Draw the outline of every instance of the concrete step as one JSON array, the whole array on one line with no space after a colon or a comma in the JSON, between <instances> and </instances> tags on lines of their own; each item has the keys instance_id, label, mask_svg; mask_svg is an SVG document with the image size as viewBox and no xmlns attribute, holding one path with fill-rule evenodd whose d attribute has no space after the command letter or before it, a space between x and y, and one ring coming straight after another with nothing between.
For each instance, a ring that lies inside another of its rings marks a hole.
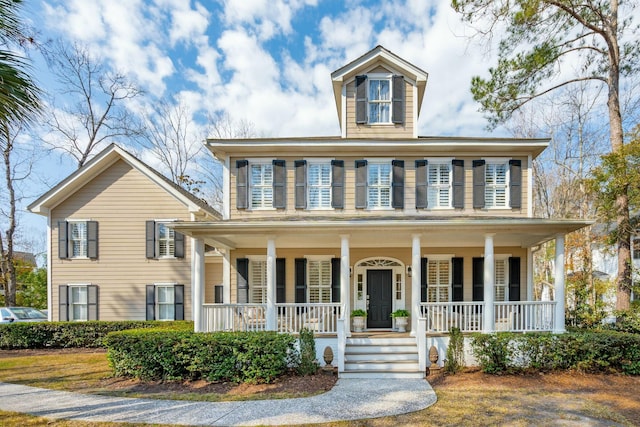
<instances>
[{"instance_id":1,"label":"concrete step","mask_svg":"<svg viewBox=\"0 0 640 427\"><path fill-rule=\"evenodd\" d=\"M424 378L424 373L416 370L414 371L394 371L384 372L376 371L358 370L356 371L346 370L340 373L340 378L356 379L367 378L365 379L378 378L409 379L420 379Z\"/></svg>"},{"instance_id":2,"label":"concrete step","mask_svg":"<svg viewBox=\"0 0 640 427\"><path fill-rule=\"evenodd\" d=\"M345 361L345 371L365 370L370 371L418 371L419 367L418 362L409 360L403 361L392 361L369 360L364 361Z\"/></svg>"},{"instance_id":3,"label":"concrete step","mask_svg":"<svg viewBox=\"0 0 640 427\"><path fill-rule=\"evenodd\" d=\"M374 353L376 352L352 352L351 349L345 353L345 362L356 361L366 361L370 360L389 361L404 361L409 360L414 361L418 361L418 356L417 349L412 352L396 352L392 353L382 352Z\"/></svg>"},{"instance_id":4,"label":"concrete step","mask_svg":"<svg viewBox=\"0 0 640 427\"><path fill-rule=\"evenodd\" d=\"M416 345L416 339L411 337L401 338L369 338L371 337L353 338L346 338L346 345L371 345L382 346L405 345Z\"/></svg>"},{"instance_id":5,"label":"concrete step","mask_svg":"<svg viewBox=\"0 0 640 427\"><path fill-rule=\"evenodd\" d=\"M361 353L365 354L374 353L391 353L409 353L413 352L417 353L417 347L415 343L411 344L401 345L390 345L386 346L382 345L377 345L347 344L344 350L348 353Z\"/></svg>"}]
</instances>

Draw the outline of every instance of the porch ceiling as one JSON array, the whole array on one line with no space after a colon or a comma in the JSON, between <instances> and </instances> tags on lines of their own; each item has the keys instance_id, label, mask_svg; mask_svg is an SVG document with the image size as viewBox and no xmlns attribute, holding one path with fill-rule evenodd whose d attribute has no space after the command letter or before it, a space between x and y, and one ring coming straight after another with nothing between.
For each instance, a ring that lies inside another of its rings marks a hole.
<instances>
[{"instance_id":1,"label":"porch ceiling","mask_svg":"<svg viewBox=\"0 0 640 427\"><path fill-rule=\"evenodd\" d=\"M204 239L205 243L216 247L232 249L266 247L268 238L274 238L277 247L288 248L333 248L340 247L340 236L348 234L350 248L375 247L411 247L413 235L420 234L422 247L483 247L486 233L494 233L494 246L531 247L552 239L558 234L566 234L593 223L593 221L575 220L556 220L525 218L505 218L501 219L469 217L453 218L433 218L429 217L409 218L312 219L296 217L281 219L202 222L179 222L171 224L175 229L189 236Z\"/></svg>"}]
</instances>

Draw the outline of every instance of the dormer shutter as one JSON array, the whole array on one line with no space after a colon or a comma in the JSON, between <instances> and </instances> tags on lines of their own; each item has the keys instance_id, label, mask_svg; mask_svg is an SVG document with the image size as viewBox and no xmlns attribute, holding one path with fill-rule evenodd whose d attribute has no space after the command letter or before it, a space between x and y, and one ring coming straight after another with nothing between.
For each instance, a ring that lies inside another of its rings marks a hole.
<instances>
[{"instance_id":1,"label":"dormer shutter","mask_svg":"<svg viewBox=\"0 0 640 427\"><path fill-rule=\"evenodd\" d=\"M403 76L394 75L392 81L393 88L392 99L392 122L396 124L400 124L404 123L404 109L405 87L404 80Z\"/></svg>"},{"instance_id":2,"label":"dormer shutter","mask_svg":"<svg viewBox=\"0 0 640 427\"><path fill-rule=\"evenodd\" d=\"M510 202L511 208L520 209L522 204L522 173L521 160L509 160L510 174Z\"/></svg>"},{"instance_id":3,"label":"dormer shutter","mask_svg":"<svg viewBox=\"0 0 640 427\"><path fill-rule=\"evenodd\" d=\"M355 105L356 109L356 124L367 124L367 88L366 86L367 78L365 75L361 75L356 77L355 81L356 93L356 101Z\"/></svg>"}]
</instances>

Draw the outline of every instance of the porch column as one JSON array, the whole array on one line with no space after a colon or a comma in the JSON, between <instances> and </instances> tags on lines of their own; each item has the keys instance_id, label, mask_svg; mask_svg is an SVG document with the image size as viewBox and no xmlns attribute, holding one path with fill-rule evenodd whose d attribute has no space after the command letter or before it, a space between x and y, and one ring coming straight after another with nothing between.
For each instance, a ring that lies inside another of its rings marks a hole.
<instances>
[{"instance_id":1,"label":"porch column","mask_svg":"<svg viewBox=\"0 0 640 427\"><path fill-rule=\"evenodd\" d=\"M345 327L347 330L347 335L350 335L350 260L350 256L349 235L341 235L341 254L340 277L340 300L345 311L344 316L346 323Z\"/></svg>"},{"instance_id":2,"label":"porch column","mask_svg":"<svg viewBox=\"0 0 640 427\"><path fill-rule=\"evenodd\" d=\"M205 275L205 271L204 240L192 238L192 287L192 309L195 332L204 332L204 323L202 318L204 297Z\"/></svg>"},{"instance_id":3,"label":"porch column","mask_svg":"<svg viewBox=\"0 0 640 427\"><path fill-rule=\"evenodd\" d=\"M416 336L418 325L418 319L420 316L421 290L421 284L422 280L421 275L421 239L419 234L414 234L412 237L412 262L411 267L412 271L411 286L411 329L410 336Z\"/></svg>"},{"instance_id":4,"label":"porch column","mask_svg":"<svg viewBox=\"0 0 640 427\"><path fill-rule=\"evenodd\" d=\"M534 261L533 252L530 246L527 250L527 301L534 301Z\"/></svg>"},{"instance_id":5,"label":"porch column","mask_svg":"<svg viewBox=\"0 0 640 427\"><path fill-rule=\"evenodd\" d=\"M223 278L222 276L223 284L223 304L231 304L231 260L230 249L224 249L222 253L223 253Z\"/></svg>"},{"instance_id":6,"label":"porch column","mask_svg":"<svg viewBox=\"0 0 640 427\"><path fill-rule=\"evenodd\" d=\"M554 323L554 333L565 333L565 268L564 264L565 252L565 238L563 234L556 235L555 248L555 264L554 287L555 287L554 298L556 302Z\"/></svg>"},{"instance_id":7,"label":"porch column","mask_svg":"<svg viewBox=\"0 0 640 427\"><path fill-rule=\"evenodd\" d=\"M494 305L495 277L495 270L493 234L485 234L484 261L484 332L489 333L494 332L495 328L495 309Z\"/></svg>"},{"instance_id":8,"label":"porch column","mask_svg":"<svg viewBox=\"0 0 640 427\"><path fill-rule=\"evenodd\" d=\"M277 330L276 309L275 305L276 301L276 255L275 240L273 237L269 237L267 241L267 290L266 301L267 305L266 310L266 330Z\"/></svg>"}]
</instances>

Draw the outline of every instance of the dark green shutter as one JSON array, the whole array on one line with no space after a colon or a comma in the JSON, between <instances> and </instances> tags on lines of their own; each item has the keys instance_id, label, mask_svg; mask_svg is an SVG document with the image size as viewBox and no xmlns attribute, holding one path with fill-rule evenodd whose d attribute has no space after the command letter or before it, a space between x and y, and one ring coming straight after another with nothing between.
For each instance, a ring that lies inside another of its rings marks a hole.
<instances>
[{"instance_id":1,"label":"dark green shutter","mask_svg":"<svg viewBox=\"0 0 640 427\"><path fill-rule=\"evenodd\" d=\"M428 160L415 160L415 170L416 202L416 209L425 209L428 207L427 190L427 170Z\"/></svg>"},{"instance_id":2,"label":"dark green shutter","mask_svg":"<svg viewBox=\"0 0 640 427\"><path fill-rule=\"evenodd\" d=\"M453 257L452 260L452 301L457 302L464 301L463 274L463 257Z\"/></svg>"},{"instance_id":3,"label":"dark green shutter","mask_svg":"<svg viewBox=\"0 0 640 427\"><path fill-rule=\"evenodd\" d=\"M249 260L246 258L239 258L236 260L237 276L237 303L241 304L245 304L249 302L249 286L248 282L249 268Z\"/></svg>"},{"instance_id":4,"label":"dark green shutter","mask_svg":"<svg viewBox=\"0 0 640 427\"><path fill-rule=\"evenodd\" d=\"M452 190L453 192L452 207L460 209L464 208L464 185L465 177L464 164L464 160L454 159L452 162Z\"/></svg>"},{"instance_id":5,"label":"dark green shutter","mask_svg":"<svg viewBox=\"0 0 640 427\"><path fill-rule=\"evenodd\" d=\"M88 258L93 259L98 259L98 222L94 221L87 221L87 254Z\"/></svg>"},{"instance_id":6,"label":"dark green shutter","mask_svg":"<svg viewBox=\"0 0 640 427\"><path fill-rule=\"evenodd\" d=\"M355 192L356 190L355 199L355 209L363 209L367 207L367 160L356 160L355 163L356 185Z\"/></svg>"},{"instance_id":7,"label":"dark green shutter","mask_svg":"<svg viewBox=\"0 0 640 427\"><path fill-rule=\"evenodd\" d=\"M224 296L224 286L222 285L215 285L214 288L214 303L219 304L223 303L224 301L223 294Z\"/></svg>"},{"instance_id":8,"label":"dark green shutter","mask_svg":"<svg viewBox=\"0 0 640 427\"><path fill-rule=\"evenodd\" d=\"M174 285L174 320L184 320L184 285L180 284Z\"/></svg>"},{"instance_id":9,"label":"dark green shutter","mask_svg":"<svg viewBox=\"0 0 640 427\"><path fill-rule=\"evenodd\" d=\"M276 303L286 303L286 258L276 258Z\"/></svg>"},{"instance_id":10,"label":"dark green shutter","mask_svg":"<svg viewBox=\"0 0 640 427\"><path fill-rule=\"evenodd\" d=\"M520 257L509 257L509 301L520 301L521 299L520 291L521 287L521 261Z\"/></svg>"},{"instance_id":11,"label":"dark green shutter","mask_svg":"<svg viewBox=\"0 0 640 427\"><path fill-rule=\"evenodd\" d=\"M306 209L307 205L306 197L307 189L307 164L306 160L297 160L294 162L295 176L295 209Z\"/></svg>"},{"instance_id":12,"label":"dark green shutter","mask_svg":"<svg viewBox=\"0 0 640 427\"><path fill-rule=\"evenodd\" d=\"M149 283L146 287L146 320L150 321L155 319L155 285Z\"/></svg>"},{"instance_id":13,"label":"dark green shutter","mask_svg":"<svg viewBox=\"0 0 640 427\"><path fill-rule=\"evenodd\" d=\"M367 77L363 75L360 76L356 76L355 81L356 103L355 101L356 113L356 124L367 124ZM344 111L343 114L347 114Z\"/></svg>"},{"instance_id":14,"label":"dark green shutter","mask_svg":"<svg viewBox=\"0 0 640 427\"><path fill-rule=\"evenodd\" d=\"M473 301L484 301L484 258L480 257L474 257L472 260L472 297Z\"/></svg>"},{"instance_id":15,"label":"dark green shutter","mask_svg":"<svg viewBox=\"0 0 640 427\"><path fill-rule=\"evenodd\" d=\"M335 303L341 301L341 258L331 258L331 301Z\"/></svg>"},{"instance_id":16,"label":"dark green shutter","mask_svg":"<svg viewBox=\"0 0 640 427\"><path fill-rule=\"evenodd\" d=\"M404 160L392 160L392 208L404 209L404 179L405 181Z\"/></svg>"},{"instance_id":17,"label":"dark green shutter","mask_svg":"<svg viewBox=\"0 0 640 427\"><path fill-rule=\"evenodd\" d=\"M286 164L285 160L272 160L273 174L273 208L284 209L286 206Z\"/></svg>"},{"instance_id":18,"label":"dark green shutter","mask_svg":"<svg viewBox=\"0 0 640 427\"><path fill-rule=\"evenodd\" d=\"M521 160L509 160L510 174L510 202L511 208L520 209L522 205L522 173Z\"/></svg>"},{"instance_id":19,"label":"dark green shutter","mask_svg":"<svg viewBox=\"0 0 640 427\"><path fill-rule=\"evenodd\" d=\"M69 315L68 311L69 307L68 300L69 302L69 290L67 285L59 285L58 293L59 299L59 321L69 321Z\"/></svg>"},{"instance_id":20,"label":"dark green shutter","mask_svg":"<svg viewBox=\"0 0 640 427\"><path fill-rule=\"evenodd\" d=\"M59 221L58 224L58 254L60 259L66 259L69 257L68 238L68 221Z\"/></svg>"},{"instance_id":21,"label":"dark green shutter","mask_svg":"<svg viewBox=\"0 0 640 427\"><path fill-rule=\"evenodd\" d=\"M155 221L149 220L151 221L146 221L145 225L146 239L146 258L151 259L155 258Z\"/></svg>"},{"instance_id":22,"label":"dark green shutter","mask_svg":"<svg viewBox=\"0 0 640 427\"><path fill-rule=\"evenodd\" d=\"M99 320L98 309L98 286L94 285L87 285L87 320Z\"/></svg>"},{"instance_id":23,"label":"dark green shutter","mask_svg":"<svg viewBox=\"0 0 640 427\"><path fill-rule=\"evenodd\" d=\"M331 160L332 172L332 207L335 209L344 209L344 160Z\"/></svg>"},{"instance_id":24,"label":"dark green shutter","mask_svg":"<svg viewBox=\"0 0 640 427\"><path fill-rule=\"evenodd\" d=\"M472 167L473 165L473 208L485 208L485 175L486 167L485 160L473 160Z\"/></svg>"},{"instance_id":25,"label":"dark green shutter","mask_svg":"<svg viewBox=\"0 0 640 427\"><path fill-rule=\"evenodd\" d=\"M421 289L421 302L428 302L427 288L428 286L427 274L428 270L428 258L421 258L421 285L420 283Z\"/></svg>"},{"instance_id":26,"label":"dark green shutter","mask_svg":"<svg viewBox=\"0 0 640 427\"><path fill-rule=\"evenodd\" d=\"M184 258L185 256L185 238L184 234L174 231L174 256L177 258Z\"/></svg>"},{"instance_id":27,"label":"dark green shutter","mask_svg":"<svg viewBox=\"0 0 640 427\"><path fill-rule=\"evenodd\" d=\"M306 277L306 258L295 258L295 303L303 303L307 302Z\"/></svg>"},{"instance_id":28,"label":"dark green shutter","mask_svg":"<svg viewBox=\"0 0 640 427\"><path fill-rule=\"evenodd\" d=\"M392 78L393 83L392 106L392 122L398 124L404 123L404 113L405 85L403 76L397 76L397 75Z\"/></svg>"},{"instance_id":29,"label":"dark green shutter","mask_svg":"<svg viewBox=\"0 0 640 427\"><path fill-rule=\"evenodd\" d=\"M236 168L237 172L236 177L236 203L237 209L247 209L249 206L248 187L248 183L249 169L247 160L236 160Z\"/></svg>"}]
</instances>

